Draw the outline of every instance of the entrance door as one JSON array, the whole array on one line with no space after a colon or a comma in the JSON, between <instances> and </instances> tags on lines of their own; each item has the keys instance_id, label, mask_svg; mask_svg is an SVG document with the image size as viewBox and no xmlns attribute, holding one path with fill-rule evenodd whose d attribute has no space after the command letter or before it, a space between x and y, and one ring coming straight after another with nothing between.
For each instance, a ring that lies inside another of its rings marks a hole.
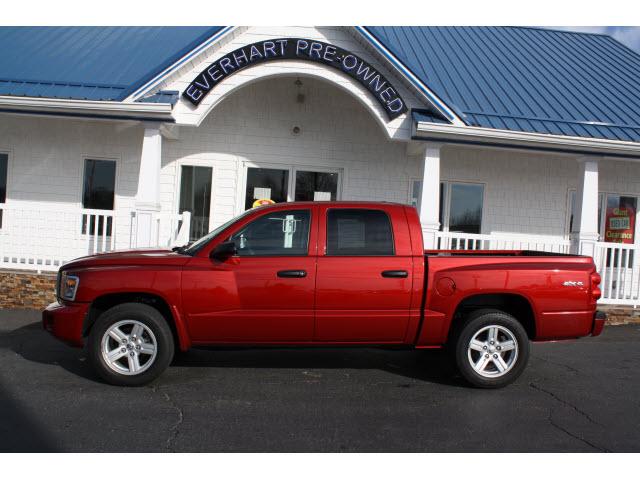
<instances>
[{"instance_id":1,"label":"entrance door","mask_svg":"<svg viewBox=\"0 0 640 480\"><path fill-rule=\"evenodd\" d=\"M211 203L212 171L211 167L192 166L184 165L181 168L181 178L179 208L180 214L188 210L191 214L190 241L194 241L209 232L210 207Z\"/></svg>"}]
</instances>

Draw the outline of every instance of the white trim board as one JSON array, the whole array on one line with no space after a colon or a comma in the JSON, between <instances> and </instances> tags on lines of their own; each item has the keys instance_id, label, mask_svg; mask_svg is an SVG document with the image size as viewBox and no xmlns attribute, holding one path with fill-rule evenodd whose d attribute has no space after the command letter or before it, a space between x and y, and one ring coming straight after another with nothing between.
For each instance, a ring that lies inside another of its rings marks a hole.
<instances>
[{"instance_id":1,"label":"white trim board","mask_svg":"<svg viewBox=\"0 0 640 480\"><path fill-rule=\"evenodd\" d=\"M107 116L130 117L134 119L160 119L173 122L172 111L172 105L168 103L126 103L114 101L100 101L45 98L0 96L0 109L8 109L15 112L28 113L35 113L44 112L54 114L69 114L89 116Z\"/></svg>"},{"instance_id":2,"label":"white trim board","mask_svg":"<svg viewBox=\"0 0 640 480\"><path fill-rule=\"evenodd\" d=\"M449 140L491 145L499 144L505 146L546 149L569 150L574 153L581 152L585 154L590 153L601 156L614 155L619 155L631 157L637 156L640 161L640 143L591 138L587 138L546 134L514 131L477 127L437 124L425 122L415 122L412 137L417 140L422 138L431 141L436 137L438 141L445 143Z\"/></svg>"}]
</instances>

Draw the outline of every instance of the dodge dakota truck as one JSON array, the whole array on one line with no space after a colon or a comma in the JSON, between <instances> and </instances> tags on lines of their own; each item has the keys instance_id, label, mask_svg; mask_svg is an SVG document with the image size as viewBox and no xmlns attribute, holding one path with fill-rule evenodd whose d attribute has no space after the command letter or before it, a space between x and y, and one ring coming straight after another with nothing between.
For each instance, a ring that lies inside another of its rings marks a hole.
<instances>
[{"instance_id":1,"label":"dodge dakota truck","mask_svg":"<svg viewBox=\"0 0 640 480\"><path fill-rule=\"evenodd\" d=\"M157 377L169 366L176 350L185 351L194 346L388 346L422 349L447 347L463 379L475 387L498 388L515 380L526 369L531 341L570 339L601 333L606 318L596 310L600 278L590 257L529 251L424 251L420 220L415 208L399 204L368 202L298 202L253 208L188 245L171 250L136 250L98 254L73 260L59 268L56 301L43 312L43 327L70 345L87 348L88 358L98 374L112 384L130 386L144 385Z\"/></svg>"}]
</instances>

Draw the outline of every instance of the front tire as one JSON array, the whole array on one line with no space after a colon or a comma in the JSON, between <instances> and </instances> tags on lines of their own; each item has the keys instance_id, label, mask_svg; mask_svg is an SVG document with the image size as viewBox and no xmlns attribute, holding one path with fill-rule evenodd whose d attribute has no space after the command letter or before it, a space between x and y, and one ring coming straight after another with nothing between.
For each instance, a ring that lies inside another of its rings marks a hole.
<instances>
[{"instance_id":1,"label":"front tire","mask_svg":"<svg viewBox=\"0 0 640 480\"><path fill-rule=\"evenodd\" d=\"M518 378L526 367L529 357L529 340L526 332L521 324L512 316L504 312L496 310L483 310L471 315L467 323L460 332L455 341L455 355L457 367L465 380L475 387L486 388L498 388L506 386Z\"/></svg>"},{"instance_id":2,"label":"front tire","mask_svg":"<svg viewBox=\"0 0 640 480\"><path fill-rule=\"evenodd\" d=\"M100 315L90 332L88 340L88 356L93 367L100 377L110 384L121 386L141 386L147 384L163 373L170 363L174 354L174 343L171 330L162 314L150 306L139 303L125 303L111 308Z\"/></svg>"}]
</instances>

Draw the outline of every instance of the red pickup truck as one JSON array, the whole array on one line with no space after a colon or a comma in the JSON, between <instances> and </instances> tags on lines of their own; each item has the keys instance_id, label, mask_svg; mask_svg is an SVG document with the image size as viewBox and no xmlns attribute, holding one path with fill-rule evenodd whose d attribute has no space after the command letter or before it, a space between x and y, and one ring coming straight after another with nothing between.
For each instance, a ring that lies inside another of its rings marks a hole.
<instances>
[{"instance_id":1,"label":"red pickup truck","mask_svg":"<svg viewBox=\"0 0 640 480\"><path fill-rule=\"evenodd\" d=\"M97 373L109 383L133 386L149 383L169 366L175 351L203 345L404 346L411 348L450 348L461 375L474 387L503 387L523 372L529 356L529 341L566 339L600 334L606 318L596 311L600 278L590 257L526 251L425 251L417 210L405 205L367 202L299 202L260 207L248 211L187 246L166 250L142 250L107 253L77 259L64 265L58 274L57 301L43 312L43 327L71 345L88 347L88 356Z\"/></svg>"}]
</instances>

